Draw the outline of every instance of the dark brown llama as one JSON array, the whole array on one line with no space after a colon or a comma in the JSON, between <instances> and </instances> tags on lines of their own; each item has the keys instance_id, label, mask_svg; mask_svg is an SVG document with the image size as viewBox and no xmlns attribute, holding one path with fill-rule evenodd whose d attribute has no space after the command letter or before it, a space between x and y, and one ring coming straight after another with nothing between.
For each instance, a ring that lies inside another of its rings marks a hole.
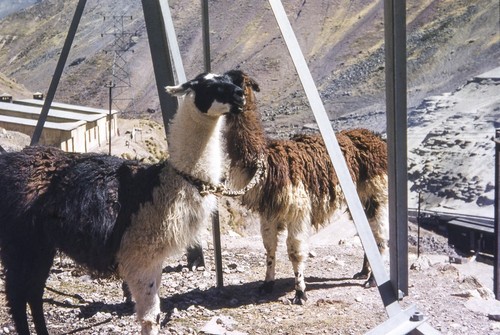
<instances>
[{"instance_id":1,"label":"dark brown llama","mask_svg":"<svg viewBox=\"0 0 500 335\"><path fill-rule=\"evenodd\" d=\"M261 287L262 292L272 292L275 278L275 257L279 232L287 230L287 249L295 276L295 287L296 293L292 303L303 304L306 299L304 273L308 235L311 225L316 229L325 224L335 211L345 208L345 201L337 177L323 141L319 135L296 135L288 140L274 140L266 137L256 106L254 91L259 91L258 83L238 69L225 73L239 86L244 90L246 100L245 113L231 115L227 115L225 133L230 164L229 180L237 187L245 186L256 171L256 161L263 160L266 167L266 173L260 182L242 197L242 204L259 214L263 241L267 254L267 269L264 283ZM387 222L387 151L386 144L380 137L365 129L355 129L338 133L337 138L365 211L380 252L386 249ZM365 254L362 270L354 278L367 278L371 271ZM367 283L374 285L373 274Z\"/></svg>"}]
</instances>

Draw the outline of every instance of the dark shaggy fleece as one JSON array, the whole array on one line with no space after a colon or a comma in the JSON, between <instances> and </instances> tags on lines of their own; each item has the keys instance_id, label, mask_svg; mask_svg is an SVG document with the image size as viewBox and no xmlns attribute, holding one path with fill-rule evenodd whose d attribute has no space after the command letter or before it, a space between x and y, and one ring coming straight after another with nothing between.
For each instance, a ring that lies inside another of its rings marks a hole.
<instances>
[{"instance_id":1,"label":"dark shaggy fleece","mask_svg":"<svg viewBox=\"0 0 500 335\"><path fill-rule=\"evenodd\" d=\"M145 165L105 155L67 153L51 147L28 147L19 152L4 153L0 156L0 256L6 272L6 290L9 307L17 324L26 324L26 303L30 303L35 325L44 325L42 299L45 284L57 248L63 251L77 262L102 275L111 275L116 269L115 259L123 233L130 224L131 213L136 212L142 202L150 200L153 187L159 183L158 174L163 165ZM27 334L29 329L18 329L19 333ZM36 332L43 335L43 326Z\"/></svg>"},{"instance_id":2,"label":"dark shaggy fleece","mask_svg":"<svg viewBox=\"0 0 500 335\"><path fill-rule=\"evenodd\" d=\"M0 155L0 187L4 190L0 195L0 243L2 247L2 256L8 256L10 246L17 244L4 241L8 239L22 239L24 248L37 248L41 242L51 249L56 248L65 252L79 263L104 274L114 271L114 258L119 246L122 235L130 223L131 213L136 212L140 204L150 200L153 187L159 184L158 175L162 165L142 165L134 161L129 161L108 155L67 153L51 147L27 147L23 151L4 154Z\"/></svg>"}]
</instances>

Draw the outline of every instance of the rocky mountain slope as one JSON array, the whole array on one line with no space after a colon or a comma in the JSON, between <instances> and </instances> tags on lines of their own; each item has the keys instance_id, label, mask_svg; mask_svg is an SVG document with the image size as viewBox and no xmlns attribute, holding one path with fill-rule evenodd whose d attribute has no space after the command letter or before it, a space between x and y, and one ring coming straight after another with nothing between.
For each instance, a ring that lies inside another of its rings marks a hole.
<instances>
[{"instance_id":1,"label":"rocky mountain slope","mask_svg":"<svg viewBox=\"0 0 500 335\"><path fill-rule=\"evenodd\" d=\"M408 134L410 192L412 207L417 207L418 192L422 192L425 206L445 208L464 213L474 211L488 217L493 217L493 210L495 182L494 178L495 164L495 129L500 128L500 67L495 70L476 77L454 91L426 98L419 106L410 113Z\"/></svg>"},{"instance_id":2,"label":"rocky mountain slope","mask_svg":"<svg viewBox=\"0 0 500 335\"><path fill-rule=\"evenodd\" d=\"M41 1L39 0L10 0L8 1L4 1L0 2L0 19L5 17L11 14L24 9L34 4L35 3Z\"/></svg>"},{"instance_id":3,"label":"rocky mountain slope","mask_svg":"<svg viewBox=\"0 0 500 335\"><path fill-rule=\"evenodd\" d=\"M499 4L494 1L407 0L408 11L409 148L410 206L415 207L417 191L425 192L426 209L438 207L458 211L468 210L491 217L493 144L491 139L500 119L499 82L479 74L499 66ZM350 278L361 266L363 251L352 225L340 219L311 239L312 251L306 277L310 298L307 306L291 306L293 280L283 239L280 243L275 294L268 296L257 295L265 270L265 258L256 220L250 213L237 211L225 198L221 203L223 261L225 289L216 289L213 253L209 229L204 239L207 267L189 271L184 260L169 259L163 278L161 297L163 334L201 334L212 320L228 334L362 334L387 320L378 291L362 289L362 282ZM336 129L363 126L385 131L382 1L348 0L283 1ZM313 120L267 3L263 1L242 1L230 7L226 1L210 1L213 68L218 71L241 66L261 83L262 91L257 97L270 136L286 136L302 129ZM405 307L414 304L428 317L431 325L444 334L500 334L500 304L491 297L492 267L482 263L448 264L446 239L423 230L423 256L410 271L410 295L401 302ZM55 100L101 107L106 104L107 90L103 88L111 60L109 50L112 37L101 32L109 31L109 20L103 20L103 15L133 15L126 21L126 29L135 33L127 54L136 100L136 110L129 106L123 116L160 120L159 115L146 113L147 108L158 108L144 25L139 1L90 0ZM46 0L0 20L0 92L11 92L16 96L28 96L32 91L46 91L77 1ZM48 281L45 305L50 332L54 334L131 334L137 331L132 306L123 302L119 281L95 278L63 257L58 257ZM170 1L188 76L196 75L202 68L199 1ZM163 129L149 121L126 120L119 124L121 135L114 140L113 148L132 158L149 158L166 149ZM1 131L0 144L13 145L8 149L18 149L30 142L26 136ZM0 334L15 333L3 298L0 294ZM410 244L410 264L416 260L415 247ZM142 132L133 139L127 131L140 128ZM410 236L416 241L415 227L410 224Z\"/></svg>"},{"instance_id":4,"label":"rocky mountain slope","mask_svg":"<svg viewBox=\"0 0 500 335\"><path fill-rule=\"evenodd\" d=\"M457 199L465 204L491 205L492 174L466 171L469 166L483 166L485 172L491 172L491 162L484 163L482 156L491 160L493 147L490 138L500 114L493 98L498 95L498 85L471 81L458 92L454 92L471 78L496 67L500 58L500 32L499 4L491 1L407 0L407 24L410 172L412 204L417 190L426 192L429 204L443 204ZM383 1L316 0L312 1L285 1L285 7L317 84L335 130L359 126L385 133L384 82ZM211 1L210 8L212 66L215 72L237 67L247 71L260 83L262 90L258 97L267 132L273 137L286 137L295 132L316 128L310 111L267 1L243 2L229 6L224 1ZM109 72L112 61L113 15L131 15L123 18L124 31L131 33L123 56L127 61L133 90L123 93L135 97L135 105L128 100L115 101L125 109L121 117L150 119L161 122L160 113L151 114L145 110L159 110L142 10L140 1L89 0L56 96L57 101L102 107L107 104L108 91L103 85L111 78ZM17 97L27 97L34 91L46 91L72 18L77 1L44 0L10 2L11 6L33 4L0 20L0 91L10 93ZM202 71L201 19L199 2L171 1L170 5L188 78ZM472 90L482 92L490 105L476 108L469 103L459 112L453 108L460 96ZM462 166L448 177L449 166ZM430 98L447 92L449 97ZM483 152L477 155L478 145ZM445 153L436 155L437 149Z\"/></svg>"},{"instance_id":5,"label":"rocky mountain slope","mask_svg":"<svg viewBox=\"0 0 500 335\"><path fill-rule=\"evenodd\" d=\"M383 1L318 0L312 1L285 1L285 7L331 118L334 119L349 113L365 114L384 112ZM449 91L473 75L484 72L496 66L500 56L498 3L494 1L412 0L407 2L409 106L418 105L423 98L438 92ZM268 132L278 135L280 129L288 133L313 119L268 3L264 1L240 1L229 6L223 1L210 1L210 14L212 66L214 71L222 71L239 66L253 75L261 85L262 91L260 98L266 111ZM140 1L89 0L55 99L65 102L101 106L106 104L107 94L104 83L109 80L109 68L112 61L112 15L125 15L124 30L132 34L128 50L123 56L127 61L133 90L124 94L135 97L135 104L130 104L130 99L119 102L129 118L143 115L148 108L158 110L148 44ZM77 1L45 0L0 20L0 71L32 91L46 91L76 6ZM169 1L188 78L202 71L201 23L199 2Z\"/></svg>"},{"instance_id":6,"label":"rocky mountain slope","mask_svg":"<svg viewBox=\"0 0 500 335\"><path fill-rule=\"evenodd\" d=\"M336 129L363 126L385 133L384 93L383 1L316 0L312 1L285 1L285 7L317 84L328 112ZM474 76L496 67L500 58L500 32L499 3L490 1L412 0L407 2L408 96L410 110L415 109L413 119L423 112L422 100L430 96L453 91ZM264 1L235 3L229 7L225 1L211 1L210 8L212 66L215 72L240 67L253 75L261 85L262 91L258 97L268 133L272 136L288 136L314 121L268 3ZM128 99L115 101L125 111L121 117L154 119L161 122L160 113L150 114L146 110L159 110L142 10L140 1L88 0L68 62L56 95L58 101L102 107L107 104L108 90L103 86L110 78L112 59L114 25L122 22L128 43L124 54L133 88L123 95L136 98L134 105ZM44 0L19 0L14 2L2 2L3 13L14 12L0 20L0 91L10 93L17 97L27 97L34 91L46 91L78 1ZM202 71L200 3L170 0L170 5L188 78ZM118 15L128 15L121 21L113 20ZM445 117L441 110L434 112L441 118ZM454 123L447 122L446 128L454 128ZM499 114L494 110L491 119Z\"/></svg>"}]
</instances>

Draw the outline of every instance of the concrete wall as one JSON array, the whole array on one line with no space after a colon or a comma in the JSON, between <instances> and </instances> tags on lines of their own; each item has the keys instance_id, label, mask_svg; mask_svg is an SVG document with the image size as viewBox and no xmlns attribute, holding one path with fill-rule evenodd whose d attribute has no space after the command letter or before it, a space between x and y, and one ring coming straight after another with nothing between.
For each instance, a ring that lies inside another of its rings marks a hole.
<instances>
[{"instance_id":1,"label":"concrete wall","mask_svg":"<svg viewBox=\"0 0 500 335\"><path fill-rule=\"evenodd\" d=\"M62 104L57 108L51 108L43 129L40 140L40 144L59 147L64 150L70 152L88 152L97 147L108 145L109 129L109 122L111 122L111 138L117 135L117 112L113 110L110 118L109 111L81 106ZM10 130L17 131L32 136L37 122L43 101L29 100L24 101L20 100L13 103L0 102L0 127Z\"/></svg>"}]
</instances>

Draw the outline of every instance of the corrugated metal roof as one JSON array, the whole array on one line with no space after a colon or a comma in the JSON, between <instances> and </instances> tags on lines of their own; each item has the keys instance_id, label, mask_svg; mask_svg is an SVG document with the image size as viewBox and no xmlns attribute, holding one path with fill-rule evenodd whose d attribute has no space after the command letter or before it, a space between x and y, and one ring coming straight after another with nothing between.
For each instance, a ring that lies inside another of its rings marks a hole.
<instances>
[{"instance_id":1,"label":"corrugated metal roof","mask_svg":"<svg viewBox=\"0 0 500 335\"><path fill-rule=\"evenodd\" d=\"M50 109L48 115L52 117L70 120L92 122L96 121L108 115L105 113L95 113L91 114L83 113L72 112L55 109ZM9 111L29 115L40 115L41 109L37 107L30 106L12 103L0 102L0 114L2 114L2 110L5 111Z\"/></svg>"},{"instance_id":2,"label":"corrugated metal roof","mask_svg":"<svg viewBox=\"0 0 500 335\"><path fill-rule=\"evenodd\" d=\"M88 113L95 114L109 114L109 110L90 107L54 102L51 105L51 109L63 110L67 111ZM43 100L33 99L22 99L18 100L13 100L13 103L18 104L28 105L35 106L43 106L44 102ZM113 115L119 112L115 110L112 110Z\"/></svg>"},{"instance_id":3,"label":"corrugated metal roof","mask_svg":"<svg viewBox=\"0 0 500 335\"><path fill-rule=\"evenodd\" d=\"M61 130L65 131L69 131L73 130L86 123L85 121L65 122L52 122L48 121L44 123L44 128L49 129ZM37 120L18 117L14 117L10 116L0 115L0 122L4 122L23 125L31 126L35 127L37 123Z\"/></svg>"}]
</instances>

